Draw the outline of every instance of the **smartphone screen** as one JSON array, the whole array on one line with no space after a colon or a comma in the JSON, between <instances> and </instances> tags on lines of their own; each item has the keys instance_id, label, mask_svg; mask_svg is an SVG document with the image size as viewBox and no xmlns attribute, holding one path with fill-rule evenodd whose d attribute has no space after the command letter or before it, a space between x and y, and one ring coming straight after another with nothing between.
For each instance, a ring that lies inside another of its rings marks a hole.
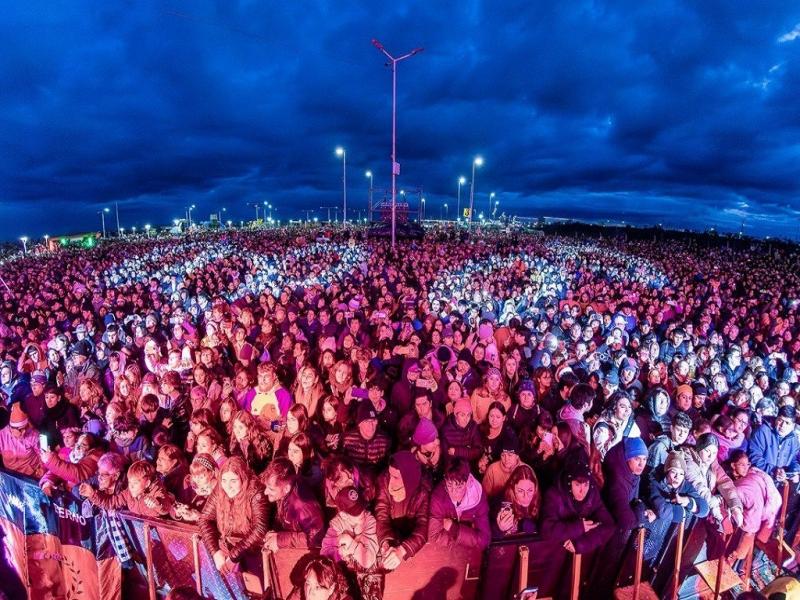
<instances>
[{"instance_id":1,"label":"smartphone screen","mask_svg":"<svg viewBox=\"0 0 800 600\"><path fill-rule=\"evenodd\" d=\"M43 434L45 433L39 435L39 441L40 449L45 451L49 451L50 450L48 438L47 434Z\"/></svg>"}]
</instances>

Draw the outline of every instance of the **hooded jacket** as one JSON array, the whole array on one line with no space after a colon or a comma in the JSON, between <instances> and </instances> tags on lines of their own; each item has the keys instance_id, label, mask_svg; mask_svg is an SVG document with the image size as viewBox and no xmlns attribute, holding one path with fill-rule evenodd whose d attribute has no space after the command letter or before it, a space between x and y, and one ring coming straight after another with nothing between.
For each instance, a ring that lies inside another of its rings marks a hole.
<instances>
[{"instance_id":1,"label":"hooded jacket","mask_svg":"<svg viewBox=\"0 0 800 600\"><path fill-rule=\"evenodd\" d=\"M392 458L392 463L400 471L405 491L405 500L395 501L389 491L389 475L388 471L381 474L378 481L378 495L376 499L375 510L379 543L387 542L392 546L402 546L406 552L406 558L413 556L423 547L428 538L430 490L422 476L420 465L411 452L403 451L395 454Z\"/></svg>"},{"instance_id":2,"label":"hooded jacket","mask_svg":"<svg viewBox=\"0 0 800 600\"><path fill-rule=\"evenodd\" d=\"M732 480L716 460L708 466L702 464L696 451L691 446L683 450L683 455L686 462L686 479L696 489L698 494L705 500L712 515L720 522L724 516L722 509L723 505L731 510L742 511L742 504Z\"/></svg>"},{"instance_id":3,"label":"hooded jacket","mask_svg":"<svg viewBox=\"0 0 800 600\"><path fill-rule=\"evenodd\" d=\"M794 431L781 439L773 426L765 422L753 433L748 446L748 454L753 465L773 477L777 468L783 468L789 472L797 472L800 468L798 460L798 453L800 449L800 443Z\"/></svg>"},{"instance_id":4,"label":"hooded jacket","mask_svg":"<svg viewBox=\"0 0 800 600\"><path fill-rule=\"evenodd\" d=\"M611 448L606 455L603 467L605 482L603 493L603 498L609 510L618 530L628 531L642 525L646 520L644 516L645 507L639 497L640 476L633 474L627 464L624 453L624 442Z\"/></svg>"},{"instance_id":5,"label":"hooded jacket","mask_svg":"<svg viewBox=\"0 0 800 600\"><path fill-rule=\"evenodd\" d=\"M742 504L744 513L743 523L741 527L747 533L754 534L763 529L771 531L782 503L782 498L773 481L768 475L758 468L751 466L747 475L734 481L735 486Z\"/></svg>"},{"instance_id":6,"label":"hooded jacket","mask_svg":"<svg viewBox=\"0 0 800 600\"><path fill-rule=\"evenodd\" d=\"M446 419L441 431L441 446L442 456L450 459L449 448L454 448L453 458L462 458L472 463L480 458L483 451L483 444L478 424L472 419L465 428L459 427L455 420L455 415L451 414Z\"/></svg>"},{"instance_id":7,"label":"hooded jacket","mask_svg":"<svg viewBox=\"0 0 800 600\"><path fill-rule=\"evenodd\" d=\"M220 495L225 493L218 484L216 489L207 500L199 520L199 528L201 536L206 547L212 555L221 548L226 548L231 562L237 562L245 552L258 548L262 544L267 531L267 505L265 496L254 479L242 493L248 494L244 502L249 506L250 518L241 520L245 527L239 526L230 520L226 522L223 518L222 509L218 506Z\"/></svg>"},{"instance_id":8,"label":"hooded jacket","mask_svg":"<svg viewBox=\"0 0 800 600\"><path fill-rule=\"evenodd\" d=\"M549 489L545 495L542 510L541 532L543 537L549 540L560 543L571 540L578 555L591 552L605 544L612 534L615 527L614 520L604 504L595 482L591 480L589 491L585 499L579 503L573 496L565 475L562 475L556 484ZM601 524L590 531L584 531L583 524L584 519Z\"/></svg>"},{"instance_id":9,"label":"hooded jacket","mask_svg":"<svg viewBox=\"0 0 800 600\"><path fill-rule=\"evenodd\" d=\"M457 507L451 499L447 491L445 482L440 483L431 495L430 508L430 515L428 527L428 537L431 542L446 547L457 546L482 550L487 547L491 536L489 521L489 506L481 485L473 476L469 475L467 482L467 488L463 499ZM453 521L449 531L444 529L444 519L449 519Z\"/></svg>"}]
</instances>

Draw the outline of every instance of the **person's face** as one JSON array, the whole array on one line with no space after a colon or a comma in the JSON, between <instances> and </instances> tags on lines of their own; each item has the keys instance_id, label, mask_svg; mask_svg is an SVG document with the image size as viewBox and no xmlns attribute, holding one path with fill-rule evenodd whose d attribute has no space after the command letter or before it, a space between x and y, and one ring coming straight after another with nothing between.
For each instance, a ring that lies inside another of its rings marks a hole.
<instances>
[{"instance_id":1,"label":"person's face","mask_svg":"<svg viewBox=\"0 0 800 600\"><path fill-rule=\"evenodd\" d=\"M626 460L629 470L635 475L641 475L646 467L646 456L637 456Z\"/></svg>"},{"instance_id":2,"label":"person's face","mask_svg":"<svg viewBox=\"0 0 800 600\"><path fill-rule=\"evenodd\" d=\"M304 585L305 596L306 600L328 600L334 595L334 589L323 586L318 580L313 570L307 574Z\"/></svg>"},{"instance_id":3,"label":"person's face","mask_svg":"<svg viewBox=\"0 0 800 600\"><path fill-rule=\"evenodd\" d=\"M489 411L487 419L491 428L495 430L500 429L503 425L505 418L503 414L497 409L493 409Z\"/></svg>"},{"instance_id":4,"label":"person's face","mask_svg":"<svg viewBox=\"0 0 800 600\"><path fill-rule=\"evenodd\" d=\"M388 485L388 490L391 496L395 501L400 502L404 500L406 496L406 493L401 473L398 469L391 466L388 469L389 478Z\"/></svg>"},{"instance_id":5,"label":"person's face","mask_svg":"<svg viewBox=\"0 0 800 600\"><path fill-rule=\"evenodd\" d=\"M197 438L196 446L197 454L204 453L209 454L213 454L214 447L213 447L209 438L205 435L202 435Z\"/></svg>"},{"instance_id":6,"label":"person's face","mask_svg":"<svg viewBox=\"0 0 800 600\"><path fill-rule=\"evenodd\" d=\"M289 492L291 488L288 484L279 485L275 476L270 476L265 483L265 494L268 500L273 503L277 502L284 498Z\"/></svg>"},{"instance_id":7,"label":"person's face","mask_svg":"<svg viewBox=\"0 0 800 600\"><path fill-rule=\"evenodd\" d=\"M518 454L514 452L504 451L500 455L501 465L506 472L509 473L515 469L519 464L520 462Z\"/></svg>"},{"instance_id":8,"label":"person's face","mask_svg":"<svg viewBox=\"0 0 800 600\"><path fill-rule=\"evenodd\" d=\"M98 488L103 491L112 489L121 475L119 471L106 467L100 467L98 470Z\"/></svg>"},{"instance_id":9,"label":"person's face","mask_svg":"<svg viewBox=\"0 0 800 600\"><path fill-rule=\"evenodd\" d=\"M631 414L632 408L629 400L625 399L620 399L617 403L615 410L615 415L618 420L623 421L627 421Z\"/></svg>"},{"instance_id":10,"label":"person's face","mask_svg":"<svg viewBox=\"0 0 800 600\"><path fill-rule=\"evenodd\" d=\"M235 420L232 426L232 430L233 434L237 441L241 441L246 438L247 432L247 428L241 421Z\"/></svg>"},{"instance_id":11,"label":"person's face","mask_svg":"<svg viewBox=\"0 0 800 600\"><path fill-rule=\"evenodd\" d=\"M193 488L200 496L208 496L213 490L213 481L207 472L199 472L201 473L191 475L191 480Z\"/></svg>"},{"instance_id":12,"label":"person's face","mask_svg":"<svg viewBox=\"0 0 800 600\"><path fill-rule=\"evenodd\" d=\"M628 369L623 369L620 373L620 378L623 383L627 385L633 381L635 377L635 371Z\"/></svg>"},{"instance_id":13,"label":"person's face","mask_svg":"<svg viewBox=\"0 0 800 600\"><path fill-rule=\"evenodd\" d=\"M367 419L358 424L358 428L361 435L365 440L371 440L375 435L377 428L377 419Z\"/></svg>"},{"instance_id":14,"label":"person's face","mask_svg":"<svg viewBox=\"0 0 800 600\"><path fill-rule=\"evenodd\" d=\"M676 445L680 445L684 443L688 437L690 431L688 427L673 424L670 428L671 438Z\"/></svg>"},{"instance_id":15,"label":"person's face","mask_svg":"<svg viewBox=\"0 0 800 600\"><path fill-rule=\"evenodd\" d=\"M301 374L300 379L301 384L304 389L308 389L312 387L316 382L316 375L314 371L310 369L304 369Z\"/></svg>"},{"instance_id":16,"label":"person's face","mask_svg":"<svg viewBox=\"0 0 800 600\"><path fill-rule=\"evenodd\" d=\"M431 402L426 396L422 396L415 399L415 409L418 415L422 417L428 415L430 410Z\"/></svg>"},{"instance_id":17,"label":"person's face","mask_svg":"<svg viewBox=\"0 0 800 600\"><path fill-rule=\"evenodd\" d=\"M274 385L275 381L275 376L273 371L269 370L265 370L258 373L258 385L263 388L269 389Z\"/></svg>"},{"instance_id":18,"label":"person's face","mask_svg":"<svg viewBox=\"0 0 800 600\"><path fill-rule=\"evenodd\" d=\"M238 475L231 471L226 471L222 476L220 482L223 490L227 496L231 499L235 498L241 491L243 483Z\"/></svg>"},{"instance_id":19,"label":"person's face","mask_svg":"<svg viewBox=\"0 0 800 600\"><path fill-rule=\"evenodd\" d=\"M132 497L135 499L141 496L145 490L148 482L143 479L139 477L133 476L128 476L128 489Z\"/></svg>"},{"instance_id":20,"label":"person's face","mask_svg":"<svg viewBox=\"0 0 800 600\"><path fill-rule=\"evenodd\" d=\"M346 366L340 365L335 371L335 379L337 383L342 384L346 382L348 378L348 370Z\"/></svg>"},{"instance_id":21,"label":"person's face","mask_svg":"<svg viewBox=\"0 0 800 600\"><path fill-rule=\"evenodd\" d=\"M678 409L683 411L687 411L691 408L692 404L693 396L691 392L687 392L681 391L677 396L676 401L676 405Z\"/></svg>"},{"instance_id":22,"label":"person's face","mask_svg":"<svg viewBox=\"0 0 800 600\"><path fill-rule=\"evenodd\" d=\"M327 402L323 404L322 413L323 417L326 422L330 423L334 422L337 416L336 411L331 404Z\"/></svg>"},{"instance_id":23,"label":"person's face","mask_svg":"<svg viewBox=\"0 0 800 600\"><path fill-rule=\"evenodd\" d=\"M160 474L165 475L170 472L177 462L177 461L168 457L165 452L162 451L158 453L156 461L156 471Z\"/></svg>"},{"instance_id":24,"label":"person's face","mask_svg":"<svg viewBox=\"0 0 800 600\"><path fill-rule=\"evenodd\" d=\"M487 382L486 384L488 389L492 392L496 392L500 388L501 384L501 377L496 375L492 375L487 378Z\"/></svg>"},{"instance_id":25,"label":"person's face","mask_svg":"<svg viewBox=\"0 0 800 600\"><path fill-rule=\"evenodd\" d=\"M740 459L736 461L731 463L731 467L732 473L734 479L740 479L744 477L749 473L750 463L749 459L747 455L743 455Z\"/></svg>"},{"instance_id":26,"label":"person's face","mask_svg":"<svg viewBox=\"0 0 800 600\"><path fill-rule=\"evenodd\" d=\"M654 404L655 410L658 416L666 414L669 408L669 397L665 394L661 393L656 396Z\"/></svg>"},{"instance_id":27,"label":"person's face","mask_svg":"<svg viewBox=\"0 0 800 600\"><path fill-rule=\"evenodd\" d=\"M467 481L459 481L447 479L445 481L446 490L451 500L454 504L459 504L463 499L466 493L467 485Z\"/></svg>"},{"instance_id":28,"label":"person's face","mask_svg":"<svg viewBox=\"0 0 800 600\"><path fill-rule=\"evenodd\" d=\"M586 498L590 489L590 482L587 480L572 480L570 483L572 495L576 501L581 502Z\"/></svg>"},{"instance_id":29,"label":"person's face","mask_svg":"<svg viewBox=\"0 0 800 600\"><path fill-rule=\"evenodd\" d=\"M536 487L534 482L530 480L520 480L515 484L514 488L515 502L520 506L526 508L530 505L534 498L536 493Z\"/></svg>"},{"instance_id":30,"label":"person's face","mask_svg":"<svg viewBox=\"0 0 800 600\"><path fill-rule=\"evenodd\" d=\"M794 422L787 417L778 417L775 421L775 427L776 431L781 438L786 436L790 434L794 429Z\"/></svg>"},{"instance_id":31,"label":"person's face","mask_svg":"<svg viewBox=\"0 0 800 600\"><path fill-rule=\"evenodd\" d=\"M298 470L302 467L304 459L303 452L301 448L297 445L293 443L289 443L287 450L287 457Z\"/></svg>"},{"instance_id":32,"label":"person's face","mask_svg":"<svg viewBox=\"0 0 800 600\"><path fill-rule=\"evenodd\" d=\"M550 385L552 381L552 375L549 371L545 371L540 375L539 380L542 385L546 387Z\"/></svg>"},{"instance_id":33,"label":"person's face","mask_svg":"<svg viewBox=\"0 0 800 600\"><path fill-rule=\"evenodd\" d=\"M746 414L740 412L733 420L735 430L737 434L744 434L744 433L749 425L749 420Z\"/></svg>"},{"instance_id":34,"label":"person's face","mask_svg":"<svg viewBox=\"0 0 800 600\"><path fill-rule=\"evenodd\" d=\"M471 411L465 410L460 410L455 412L455 419L456 423L459 427L463 428L467 427L471 420Z\"/></svg>"},{"instance_id":35,"label":"person's face","mask_svg":"<svg viewBox=\"0 0 800 600\"><path fill-rule=\"evenodd\" d=\"M715 445L711 445L699 451L698 455L701 462L706 465L711 464L716 460L718 453L718 449Z\"/></svg>"},{"instance_id":36,"label":"person's face","mask_svg":"<svg viewBox=\"0 0 800 600\"><path fill-rule=\"evenodd\" d=\"M668 486L674 489L679 488L683 482L685 478L685 474L683 470L679 468L670 468L666 473L665 479Z\"/></svg>"},{"instance_id":37,"label":"person's face","mask_svg":"<svg viewBox=\"0 0 800 600\"><path fill-rule=\"evenodd\" d=\"M295 434L299 429L299 423L295 415L291 412L288 412L286 419L286 428L287 432L291 435Z\"/></svg>"},{"instance_id":38,"label":"person's face","mask_svg":"<svg viewBox=\"0 0 800 600\"><path fill-rule=\"evenodd\" d=\"M45 394L45 402L47 407L51 409L55 407L58 403L59 399L59 394L55 393L50 392L50 393Z\"/></svg>"}]
</instances>

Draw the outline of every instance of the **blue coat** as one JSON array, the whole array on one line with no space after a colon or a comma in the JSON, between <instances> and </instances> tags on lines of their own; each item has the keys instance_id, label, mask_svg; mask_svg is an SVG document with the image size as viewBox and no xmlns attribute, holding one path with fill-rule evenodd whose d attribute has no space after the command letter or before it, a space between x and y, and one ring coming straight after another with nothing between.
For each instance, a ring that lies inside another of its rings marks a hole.
<instances>
[{"instance_id":1,"label":"blue coat","mask_svg":"<svg viewBox=\"0 0 800 600\"><path fill-rule=\"evenodd\" d=\"M752 465L773 476L777 468L782 468L788 472L795 472L800 471L800 462L798 462L798 453L800 449L800 443L794 431L781 439L772 425L764 423L752 435L748 448L748 452Z\"/></svg>"}]
</instances>

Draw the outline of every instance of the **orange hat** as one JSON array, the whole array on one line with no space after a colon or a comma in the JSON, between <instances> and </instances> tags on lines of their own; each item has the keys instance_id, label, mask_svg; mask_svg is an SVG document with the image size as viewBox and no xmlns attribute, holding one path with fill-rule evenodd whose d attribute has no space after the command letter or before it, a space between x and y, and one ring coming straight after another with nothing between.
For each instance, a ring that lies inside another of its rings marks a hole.
<instances>
[{"instance_id":1,"label":"orange hat","mask_svg":"<svg viewBox=\"0 0 800 600\"><path fill-rule=\"evenodd\" d=\"M25 427L28 423L28 416L21 407L19 403L15 403L12 407L11 412L10 419L9 423L11 427L17 428L21 428Z\"/></svg>"},{"instance_id":2,"label":"orange hat","mask_svg":"<svg viewBox=\"0 0 800 600\"><path fill-rule=\"evenodd\" d=\"M676 397L677 397L684 393L690 395L688 396L693 396L693 390L691 386L687 384L682 384L677 387L676 392Z\"/></svg>"}]
</instances>

